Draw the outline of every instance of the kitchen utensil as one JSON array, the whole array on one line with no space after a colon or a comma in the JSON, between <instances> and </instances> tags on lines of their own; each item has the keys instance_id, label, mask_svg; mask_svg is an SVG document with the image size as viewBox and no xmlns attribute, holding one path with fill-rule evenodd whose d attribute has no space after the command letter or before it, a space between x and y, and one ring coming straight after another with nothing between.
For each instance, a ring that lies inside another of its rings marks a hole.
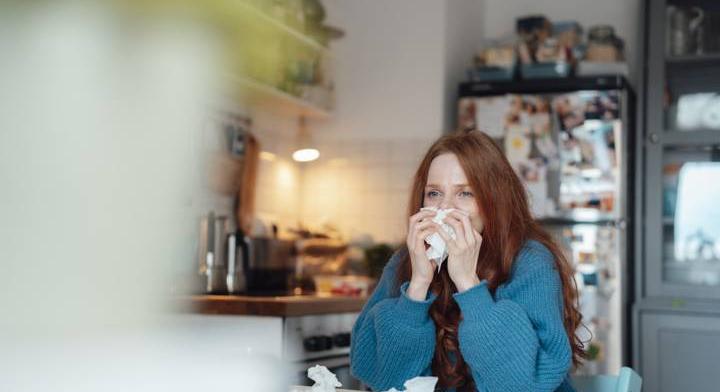
<instances>
[{"instance_id":1,"label":"kitchen utensil","mask_svg":"<svg viewBox=\"0 0 720 392\"><path fill-rule=\"evenodd\" d=\"M244 237L239 237L237 232L228 236L228 246L227 250L228 258L228 265L226 279L226 284L228 293L233 294L238 294L244 292L246 289L246 283L245 270L242 262L245 256L241 253L238 253L242 247L238 247L237 241L244 241Z\"/></svg>"},{"instance_id":2,"label":"kitchen utensil","mask_svg":"<svg viewBox=\"0 0 720 392\"><path fill-rule=\"evenodd\" d=\"M259 141L249 132L245 132L245 145L241 175L241 183L239 191L237 193L236 206L235 210L238 227L243 233L251 233L253 221L255 201L255 192L260 150Z\"/></svg>"},{"instance_id":3,"label":"kitchen utensil","mask_svg":"<svg viewBox=\"0 0 720 392\"><path fill-rule=\"evenodd\" d=\"M228 243L228 254L231 255L228 260L227 283L228 292L232 294L239 294L247 291L247 273L252 255L252 243L249 237L239 230L237 232L229 236Z\"/></svg>"},{"instance_id":4,"label":"kitchen utensil","mask_svg":"<svg viewBox=\"0 0 720 392\"><path fill-rule=\"evenodd\" d=\"M199 256L199 272L203 279L204 286L202 290L206 293L220 294L227 292L227 237L230 230L229 223L227 216L216 216L211 210L208 215L201 220L200 227Z\"/></svg>"},{"instance_id":5,"label":"kitchen utensil","mask_svg":"<svg viewBox=\"0 0 720 392\"><path fill-rule=\"evenodd\" d=\"M274 293L289 292L293 290L292 283L296 274L297 262L297 254L294 240L279 239L267 237L245 238L247 251L243 252L243 266L246 278L247 293Z\"/></svg>"},{"instance_id":6,"label":"kitchen utensil","mask_svg":"<svg viewBox=\"0 0 720 392\"><path fill-rule=\"evenodd\" d=\"M703 47L702 41L703 37L702 31L704 16L704 11L698 7L689 7L669 6L667 9L667 14L669 30L668 35L668 51L670 55L677 56L702 53Z\"/></svg>"}]
</instances>

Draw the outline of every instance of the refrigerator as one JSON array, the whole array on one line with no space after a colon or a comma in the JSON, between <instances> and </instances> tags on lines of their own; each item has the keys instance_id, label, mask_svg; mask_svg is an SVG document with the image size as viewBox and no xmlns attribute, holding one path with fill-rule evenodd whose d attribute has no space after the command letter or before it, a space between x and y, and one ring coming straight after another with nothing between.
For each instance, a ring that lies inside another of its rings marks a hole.
<instances>
[{"instance_id":1,"label":"refrigerator","mask_svg":"<svg viewBox=\"0 0 720 392\"><path fill-rule=\"evenodd\" d=\"M615 374L630 360L630 297L633 272L627 256L632 254L629 221L632 198L632 160L630 156L634 118L634 95L623 76L605 76L534 80L462 83L459 87L458 112L458 128L482 130L492 137L504 151L513 168L526 186L533 215L556 239L575 268L583 326L578 331L583 340L588 359L575 373L582 374Z\"/></svg>"}]
</instances>

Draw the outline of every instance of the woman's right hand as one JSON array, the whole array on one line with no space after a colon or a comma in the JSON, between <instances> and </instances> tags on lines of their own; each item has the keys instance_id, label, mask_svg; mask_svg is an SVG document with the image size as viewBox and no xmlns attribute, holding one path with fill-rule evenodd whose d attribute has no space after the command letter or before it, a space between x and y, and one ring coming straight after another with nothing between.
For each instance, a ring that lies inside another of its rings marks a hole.
<instances>
[{"instance_id":1,"label":"woman's right hand","mask_svg":"<svg viewBox=\"0 0 720 392\"><path fill-rule=\"evenodd\" d=\"M438 225L431 220L437 213L431 210L422 210L411 217L410 216L408 230L407 243L412 269L412 274L407 293L412 299L420 301L425 300L428 289L431 283L437 268L435 261L429 260L426 254L426 248L425 239L438 230Z\"/></svg>"}]
</instances>

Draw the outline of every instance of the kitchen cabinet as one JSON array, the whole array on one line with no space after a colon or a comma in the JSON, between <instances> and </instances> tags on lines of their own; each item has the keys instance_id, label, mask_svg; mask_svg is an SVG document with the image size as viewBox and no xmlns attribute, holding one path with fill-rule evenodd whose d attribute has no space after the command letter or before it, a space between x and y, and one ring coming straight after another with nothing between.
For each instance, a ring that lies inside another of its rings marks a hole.
<instances>
[{"instance_id":1,"label":"kitchen cabinet","mask_svg":"<svg viewBox=\"0 0 720 392\"><path fill-rule=\"evenodd\" d=\"M644 245L647 253L644 271L647 279L646 296L672 296L720 299L720 205L714 201L720 199L720 125L710 127L714 122L703 119L707 113L720 110L720 56L710 54L676 55L669 53L673 49L667 41L674 32L666 22L674 10L692 5L714 10L720 16L720 6L708 7L711 3L707 1L686 2L669 0L650 0L649 5L648 47L645 153L645 203L646 208ZM707 103L698 102L711 96L719 97Z\"/></svg>"},{"instance_id":2,"label":"kitchen cabinet","mask_svg":"<svg viewBox=\"0 0 720 392\"><path fill-rule=\"evenodd\" d=\"M254 355L267 356L278 359L283 358L283 340L284 326L282 317L270 317L246 315L242 316L219 314L212 315L207 314L182 313L173 316L174 325L180 326L187 336L183 335L188 342L204 352L221 357L229 357L248 358Z\"/></svg>"},{"instance_id":3,"label":"kitchen cabinet","mask_svg":"<svg viewBox=\"0 0 720 392\"><path fill-rule=\"evenodd\" d=\"M718 367L718 353L720 353L720 317L710 317L691 314L667 312L646 312L641 315L639 321L640 343L643 354L643 390L664 392L677 391L715 391L720 383L720 374Z\"/></svg>"},{"instance_id":4,"label":"kitchen cabinet","mask_svg":"<svg viewBox=\"0 0 720 392\"><path fill-rule=\"evenodd\" d=\"M716 35L692 28L696 24L707 29L716 28L720 15L720 4L710 0L647 0L645 16L646 76L640 83L640 111L637 119L641 130L636 136L635 164L638 170L635 220L635 236L639 244L635 248L636 272L633 317L633 366L644 379L644 391L715 390L720 382L716 355L720 347L720 203L720 121L714 121L720 111L720 41L702 43L700 36L718 39Z\"/></svg>"},{"instance_id":5,"label":"kitchen cabinet","mask_svg":"<svg viewBox=\"0 0 720 392\"><path fill-rule=\"evenodd\" d=\"M221 352L231 350L250 354L268 355L280 360L287 366L287 375L292 385L308 385L312 383L306 376L307 369L317 364L325 366L337 375L345 388L362 389L362 383L350 374L350 333L357 317L367 298L359 297L309 295L275 296L239 296L201 295L192 297L189 312L180 317L184 325L193 329L206 331L202 340L206 347Z\"/></svg>"}]
</instances>

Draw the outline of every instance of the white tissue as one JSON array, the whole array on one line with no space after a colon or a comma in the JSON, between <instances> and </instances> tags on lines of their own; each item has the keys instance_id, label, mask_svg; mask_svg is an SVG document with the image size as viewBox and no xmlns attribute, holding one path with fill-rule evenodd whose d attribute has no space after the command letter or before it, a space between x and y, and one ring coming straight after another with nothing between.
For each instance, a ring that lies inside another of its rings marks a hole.
<instances>
[{"instance_id":1,"label":"white tissue","mask_svg":"<svg viewBox=\"0 0 720 392\"><path fill-rule=\"evenodd\" d=\"M446 243L438 233L434 233L426 238L425 242L430 245L426 252L428 259L436 261L438 273L442 264L447 257L448 256ZM436 223L440 224L442 229L453 239L455 239L456 235L453 229L450 225L444 223L443 221L449 212L453 211L455 209L439 209L435 207L425 207L420 210L425 210L436 211L437 213L432 220Z\"/></svg>"},{"instance_id":2,"label":"white tissue","mask_svg":"<svg viewBox=\"0 0 720 392\"><path fill-rule=\"evenodd\" d=\"M327 367L320 365L315 365L307 370L308 377L316 383L312 387L312 392L336 392L336 387L341 387L342 385L337 379L336 375L327 369Z\"/></svg>"},{"instance_id":3,"label":"white tissue","mask_svg":"<svg viewBox=\"0 0 720 392\"><path fill-rule=\"evenodd\" d=\"M405 389L404 392L434 392L438 377L416 377L406 381L404 384ZM392 388L385 392L403 392L393 388Z\"/></svg>"},{"instance_id":4,"label":"white tissue","mask_svg":"<svg viewBox=\"0 0 720 392\"><path fill-rule=\"evenodd\" d=\"M416 377L409 380L404 383L404 387L406 388L405 392L434 392L436 383L437 383L438 379L437 377Z\"/></svg>"}]
</instances>

